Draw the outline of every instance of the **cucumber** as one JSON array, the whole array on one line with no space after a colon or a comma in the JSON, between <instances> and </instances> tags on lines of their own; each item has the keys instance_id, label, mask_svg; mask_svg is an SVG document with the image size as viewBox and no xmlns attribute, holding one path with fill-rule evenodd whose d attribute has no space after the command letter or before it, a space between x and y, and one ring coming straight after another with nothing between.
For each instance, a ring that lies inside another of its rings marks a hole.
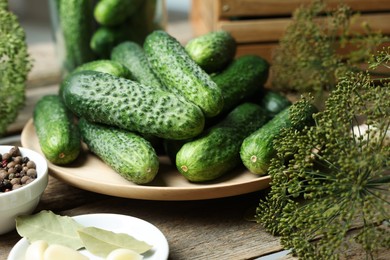
<instances>
[{"instance_id":1,"label":"cucumber","mask_svg":"<svg viewBox=\"0 0 390 260\"><path fill-rule=\"evenodd\" d=\"M106 73L119 77L127 78L128 79L132 79L132 75L131 73L125 66L118 62L111 60L97 60L89 62L88 62L76 68L73 72L75 73L77 72L90 70L100 72Z\"/></svg>"},{"instance_id":2,"label":"cucumber","mask_svg":"<svg viewBox=\"0 0 390 260\"><path fill-rule=\"evenodd\" d=\"M96 61L91 61L83 64L74 69L72 73L75 73L83 71L94 71L98 72L107 73L117 77L122 77L128 79L132 79L132 77L131 73L126 67L119 63L115 61L109 60L94 60ZM62 98L62 85L60 85L59 94Z\"/></svg>"},{"instance_id":3,"label":"cucumber","mask_svg":"<svg viewBox=\"0 0 390 260\"><path fill-rule=\"evenodd\" d=\"M165 89L160 80L156 76L150 67L145 53L142 47L138 43L130 41L125 42L121 43L114 48L111 53L111 59L124 65L131 73L134 80L142 84L159 88Z\"/></svg>"},{"instance_id":4,"label":"cucumber","mask_svg":"<svg viewBox=\"0 0 390 260\"><path fill-rule=\"evenodd\" d=\"M233 59L236 53L236 42L229 32L222 30L218 31L213 31L203 35L193 38L185 45L185 49L191 58L204 70L208 73L212 73L220 71L226 67Z\"/></svg>"},{"instance_id":5,"label":"cucumber","mask_svg":"<svg viewBox=\"0 0 390 260\"><path fill-rule=\"evenodd\" d=\"M110 56L111 50L118 44L130 38L127 26L122 26L114 27L100 26L94 33L91 38L90 47L96 55L102 59L108 59Z\"/></svg>"},{"instance_id":6,"label":"cucumber","mask_svg":"<svg viewBox=\"0 0 390 260\"><path fill-rule=\"evenodd\" d=\"M97 22L102 25L109 26L113 26L121 24L129 17L135 14L138 10L143 2L143 0L100 0L95 6L93 14Z\"/></svg>"},{"instance_id":7,"label":"cucumber","mask_svg":"<svg viewBox=\"0 0 390 260\"><path fill-rule=\"evenodd\" d=\"M130 40L139 44L143 45L145 38L151 33L155 30L163 30L166 26L166 16L164 15L165 1L157 0L147 0L143 2L140 8L137 12L137 15L134 15L127 20L125 25L128 25L128 29L131 33Z\"/></svg>"},{"instance_id":8,"label":"cucumber","mask_svg":"<svg viewBox=\"0 0 390 260\"><path fill-rule=\"evenodd\" d=\"M221 176L241 163L240 157L239 153L242 141L251 133L263 125L267 119L265 111L258 105L251 103L243 103L238 106L229 113L221 122L210 128L200 136L191 141L184 144L180 149L176 155L176 166L180 173L191 182L201 182L213 180Z\"/></svg>"},{"instance_id":9,"label":"cucumber","mask_svg":"<svg viewBox=\"0 0 390 260\"><path fill-rule=\"evenodd\" d=\"M79 121L79 126L82 138L89 150L95 154L125 179L138 184L145 184L151 182L155 177L159 168L159 161L155 151L149 142L137 134L114 127L89 122L82 117Z\"/></svg>"},{"instance_id":10,"label":"cucumber","mask_svg":"<svg viewBox=\"0 0 390 260\"><path fill-rule=\"evenodd\" d=\"M56 29L56 40L59 47L61 59L63 62L62 66L64 69L65 74L71 72L75 68L87 62L94 60L95 58L94 54L89 45L92 34L94 29L92 11L93 13L93 5L92 0L58 0L59 8L58 6L59 14L59 28Z\"/></svg>"},{"instance_id":11,"label":"cucumber","mask_svg":"<svg viewBox=\"0 0 390 260\"><path fill-rule=\"evenodd\" d=\"M257 92L263 89L263 85L267 80L269 72L269 63L264 59L255 55L245 55L237 58L229 64L227 68L220 73L212 76L212 80L216 83L221 90L224 101L224 106L221 112L225 112L230 110Z\"/></svg>"},{"instance_id":12,"label":"cucumber","mask_svg":"<svg viewBox=\"0 0 390 260\"><path fill-rule=\"evenodd\" d=\"M290 100L286 97L280 93L275 91L270 90L266 90L263 94L263 96L260 102L260 104L268 113L269 117L273 117L284 109L288 107L292 104Z\"/></svg>"},{"instance_id":13,"label":"cucumber","mask_svg":"<svg viewBox=\"0 0 390 260\"><path fill-rule=\"evenodd\" d=\"M33 122L41 149L47 160L54 164L61 165L69 164L77 158L81 150L81 143L79 130L73 121L73 115L66 107L59 96L54 94L52 95L47 95L38 100L33 111Z\"/></svg>"},{"instance_id":14,"label":"cucumber","mask_svg":"<svg viewBox=\"0 0 390 260\"><path fill-rule=\"evenodd\" d=\"M249 171L255 174L262 175L266 174L271 160L275 155L275 150L273 145L274 141L279 135L283 128L290 128L298 130L303 129L304 127L313 123L313 114L318 110L306 100L301 100L280 112L263 126L250 135L243 141L240 151L240 156L243 163ZM291 115L291 110L299 107L302 112L300 116L296 117L292 120Z\"/></svg>"},{"instance_id":15,"label":"cucumber","mask_svg":"<svg viewBox=\"0 0 390 260\"><path fill-rule=\"evenodd\" d=\"M206 117L212 117L219 114L223 107L223 99L221 91L216 84L207 73L200 68L189 56L182 45L173 37L164 31L156 30L147 36L144 45L144 49L153 70L163 83L171 92L184 97L201 108Z\"/></svg>"},{"instance_id":16,"label":"cucumber","mask_svg":"<svg viewBox=\"0 0 390 260\"><path fill-rule=\"evenodd\" d=\"M201 133L204 127L205 118L199 107L172 93L143 85L137 82L118 77L113 76L109 74L90 71L84 71L73 73L62 82L61 86L64 103L79 117L85 117L88 121L116 126L127 130L169 139L185 139L193 137Z\"/></svg>"}]
</instances>

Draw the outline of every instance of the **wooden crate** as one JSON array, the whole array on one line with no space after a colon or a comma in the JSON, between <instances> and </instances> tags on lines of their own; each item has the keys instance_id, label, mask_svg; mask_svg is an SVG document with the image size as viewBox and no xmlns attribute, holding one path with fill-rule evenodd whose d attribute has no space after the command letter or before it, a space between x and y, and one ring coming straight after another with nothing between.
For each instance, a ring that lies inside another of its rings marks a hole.
<instances>
[{"instance_id":1,"label":"wooden crate","mask_svg":"<svg viewBox=\"0 0 390 260\"><path fill-rule=\"evenodd\" d=\"M192 0L191 19L195 36L220 29L228 31L234 36L238 44L237 56L245 54L258 54L271 62L272 51L277 45L279 40L283 35L286 28L291 21L291 16L293 12L297 7L311 3L311 0ZM362 31L361 26L362 22L367 22L373 30L378 31L386 35L390 35L390 0L344 0L343 2L347 4L355 11L361 13L352 25L352 30L358 32ZM327 8L335 8L340 2L340 0L326 0Z\"/></svg>"}]
</instances>

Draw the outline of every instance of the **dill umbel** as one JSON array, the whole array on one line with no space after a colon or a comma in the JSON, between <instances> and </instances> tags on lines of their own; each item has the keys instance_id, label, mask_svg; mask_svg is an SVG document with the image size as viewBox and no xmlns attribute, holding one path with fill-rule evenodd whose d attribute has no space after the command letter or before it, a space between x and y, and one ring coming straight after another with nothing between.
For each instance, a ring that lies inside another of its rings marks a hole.
<instances>
[{"instance_id":1,"label":"dill umbel","mask_svg":"<svg viewBox=\"0 0 390 260\"><path fill-rule=\"evenodd\" d=\"M346 250L352 243L356 244L367 253L367 259L374 259L378 250L390 248L390 164L390 78L375 78L368 72L349 72L341 77L325 103L325 108L314 115L315 125L307 127L301 131L285 130L274 143L277 154L271 163L269 170L271 178L271 190L265 199L260 200L256 213L256 219L270 232L281 236L281 242L283 246L290 249L301 259L338 259L346 256ZM371 71L381 66L390 70L390 47L374 55L369 65ZM299 108L293 112L300 113Z\"/></svg>"},{"instance_id":2,"label":"dill umbel","mask_svg":"<svg viewBox=\"0 0 390 260\"><path fill-rule=\"evenodd\" d=\"M313 0L311 4L297 8L294 12L291 21L273 54L271 72L273 76L272 85L274 89L285 92L310 93L314 96L316 102L323 102L325 94L332 90L342 76L348 71L361 70L361 62L365 63L380 44L390 39L377 32L373 31L368 23L360 23L362 32L353 31L351 28L359 14L352 11L350 7L344 4L339 5L333 9L326 9L326 4L320 0Z\"/></svg>"}]
</instances>

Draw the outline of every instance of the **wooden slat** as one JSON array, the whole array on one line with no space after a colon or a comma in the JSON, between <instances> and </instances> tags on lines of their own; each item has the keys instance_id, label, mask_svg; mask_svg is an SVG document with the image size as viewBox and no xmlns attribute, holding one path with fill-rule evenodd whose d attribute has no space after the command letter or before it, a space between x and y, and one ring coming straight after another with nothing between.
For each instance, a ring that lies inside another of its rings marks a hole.
<instances>
[{"instance_id":1,"label":"wooden slat","mask_svg":"<svg viewBox=\"0 0 390 260\"><path fill-rule=\"evenodd\" d=\"M359 32L363 32L362 28L362 24L367 22L367 23L371 28L373 31L377 31L380 32L385 35L390 35L390 12L388 13L381 13L371 14L361 15L357 17L356 21L353 22L351 29L351 31Z\"/></svg>"},{"instance_id":2,"label":"wooden slat","mask_svg":"<svg viewBox=\"0 0 390 260\"><path fill-rule=\"evenodd\" d=\"M218 22L217 28L230 32L237 42L238 43L268 42L277 41L282 37L286 28L290 24L291 20L287 18L280 18L278 19L270 19L252 20L230 21L222 21Z\"/></svg>"},{"instance_id":3,"label":"wooden slat","mask_svg":"<svg viewBox=\"0 0 390 260\"><path fill-rule=\"evenodd\" d=\"M311 0L218 0L218 18L223 18L237 16L281 16L291 15L295 9L302 5L307 5L311 3ZM327 0L326 3L329 8L334 8L341 2L346 4L356 11L363 12L382 11L386 11L390 10L390 0L346 0L342 1L338 0ZM206 2L211 0L202 0Z\"/></svg>"},{"instance_id":4,"label":"wooden slat","mask_svg":"<svg viewBox=\"0 0 390 260\"><path fill-rule=\"evenodd\" d=\"M277 41L282 37L286 29L291 22L291 18L279 18L275 19L268 19L246 20L232 21L222 20L218 22L217 29L222 29L230 32L238 43L272 42ZM390 35L390 28L389 24L390 18L390 13L380 13L374 14L360 15L353 20L351 27L351 31L356 32L363 33L362 24L366 22L375 31L379 31L386 35ZM326 18L320 18L322 19L317 19L319 23L324 22Z\"/></svg>"},{"instance_id":5,"label":"wooden slat","mask_svg":"<svg viewBox=\"0 0 390 260\"><path fill-rule=\"evenodd\" d=\"M278 43L276 42L272 42L274 43L264 43L246 44L242 44L237 46L236 57L240 57L241 56L250 54L257 55L265 59L270 63L272 63L272 57L274 50L278 47ZM339 49L338 52L341 55L345 55L356 49L356 45L349 45L347 46L343 46L345 47ZM390 42L386 42L378 46L377 45L377 50L382 50L383 48L390 47Z\"/></svg>"},{"instance_id":6,"label":"wooden slat","mask_svg":"<svg viewBox=\"0 0 390 260\"><path fill-rule=\"evenodd\" d=\"M256 55L261 57L265 59L272 65L272 57L276 48L278 47L278 42L271 43L264 43L246 44L242 44L237 46L236 57L239 57L245 55ZM356 49L356 46L352 45L348 45L338 50L338 54L344 55ZM264 86L268 88L272 88L272 81L274 76L271 70L267 81ZM390 42L386 42L378 46L376 50L380 50L386 47L390 47ZM388 70L385 68L379 69L378 68L377 72L385 72ZM361 69L368 69L366 65L362 65Z\"/></svg>"},{"instance_id":7,"label":"wooden slat","mask_svg":"<svg viewBox=\"0 0 390 260\"><path fill-rule=\"evenodd\" d=\"M197 36L205 34L211 31L209 28L208 24L206 24L203 20L199 20L197 21L192 23L192 28L194 32L194 35Z\"/></svg>"},{"instance_id":8,"label":"wooden slat","mask_svg":"<svg viewBox=\"0 0 390 260\"><path fill-rule=\"evenodd\" d=\"M203 34L207 32L212 31L216 29L215 27L217 23L218 14L217 13L216 3L217 2L213 1L193 0L192 3L190 17L192 24L196 25L194 29L197 35Z\"/></svg>"},{"instance_id":9,"label":"wooden slat","mask_svg":"<svg viewBox=\"0 0 390 260\"><path fill-rule=\"evenodd\" d=\"M237 46L236 57L240 57L241 56L250 54L259 56L265 59L269 62L271 63L272 61L272 54L274 50L278 45L278 44L279 43L276 42L272 43L267 43L247 44L239 45Z\"/></svg>"}]
</instances>

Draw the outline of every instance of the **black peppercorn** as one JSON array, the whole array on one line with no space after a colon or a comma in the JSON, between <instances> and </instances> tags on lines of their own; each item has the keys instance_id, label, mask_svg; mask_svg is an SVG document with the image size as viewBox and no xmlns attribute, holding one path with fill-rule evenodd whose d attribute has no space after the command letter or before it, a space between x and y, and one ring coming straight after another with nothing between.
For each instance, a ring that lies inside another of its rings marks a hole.
<instances>
[{"instance_id":1,"label":"black peppercorn","mask_svg":"<svg viewBox=\"0 0 390 260\"><path fill-rule=\"evenodd\" d=\"M16 146L11 148L9 152L4 153L0 155L1 168L0 169L0 192L8 192L17 189L34 181L37 177L36 164L27 157L22 157L19 147Z\"/></svg>"}]
</instances>

